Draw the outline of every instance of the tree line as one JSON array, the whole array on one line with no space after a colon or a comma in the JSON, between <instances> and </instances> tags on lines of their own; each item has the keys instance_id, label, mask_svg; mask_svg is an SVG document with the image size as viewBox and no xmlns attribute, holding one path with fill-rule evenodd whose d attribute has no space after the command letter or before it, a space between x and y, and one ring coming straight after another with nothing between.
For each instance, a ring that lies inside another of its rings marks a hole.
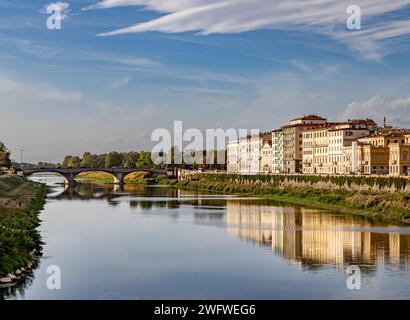
<instances>
[{"instance_id":1,"label":"tree line","mask_svg":"<svg viewBox=\"0 0 410 320\"><path fill-rule=\"evenodd\" d=\"M111 168L115 167L122 168L127 168L131 169L136 168L159 168L163 165L154 165L153 161L152 161L150 152L119 152L113 151L106 154L92 154L89 152L85 152L81 158L77 156L66 156L61 166L65 168Z\"/></svg>"},{"instance_id":2,"label":"tree line","mask_svg":"<svg viewBox=\"0 0 410 320\"><path fill-rule=\"evenodd\" d=\"M193 151L188 153L194 158L194 163L175 162L174 159L181 158L184 153L178 151L176 147L172 147L167 153L161 154L156 154L153 158L151 152L132 152L120 152L114 151L104 154L93 154L89 152L85 152L82 157L76 156L65 156L63 163L58 165L64 168L115 168L113 167L130 169L151 168L190 168L197 169L201 168L207 170L222 170L225 168L225 164L217 164L218 153L226 155L226 151ZM159 164L155 164L153 160L154 159L162 156L166 163Z\"/></svg>"}]
</instances>

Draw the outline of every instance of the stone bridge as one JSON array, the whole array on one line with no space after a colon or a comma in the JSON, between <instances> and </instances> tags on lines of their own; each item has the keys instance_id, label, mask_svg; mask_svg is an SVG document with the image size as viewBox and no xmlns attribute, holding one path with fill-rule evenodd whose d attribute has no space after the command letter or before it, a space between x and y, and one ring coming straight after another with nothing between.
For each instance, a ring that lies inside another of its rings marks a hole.
<instances>
[{"instance_id":1,"label":"stone bridge","mask_svg":"<svg viewBox=\"0 0 410 320\"><path fill-rule=\"evenodd\" d=\"M174 171L170 170L162 169L145 168L137 169L111 168L36 168L38 169L32 168L34 169L23 169L16 172L21 173L26 178L33 174L40 173L55 173L59 174L65 178L65 184L72 186L76 186L76 181L75 179L78 174L86 172L102 172L111 174L114 178L114 183L117 184L123 185L125 177L130 174L136 172L145 172L158 174L162 174L170 176L174 176Z\"/></svg>"}]
</instances>

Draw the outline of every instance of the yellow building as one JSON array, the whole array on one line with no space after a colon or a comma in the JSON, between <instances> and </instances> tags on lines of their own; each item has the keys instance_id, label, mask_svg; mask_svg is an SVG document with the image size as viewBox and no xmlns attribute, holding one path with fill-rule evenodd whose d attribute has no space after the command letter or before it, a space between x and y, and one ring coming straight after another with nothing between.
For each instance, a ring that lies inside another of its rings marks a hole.
<instances>
[{"instance_id":1,"label":"yellow building","mask_svg":"<svg viewBox=\"0 0 410 320\"><path fill-rule=\"evenodd\" d=\"M406 176L410 175L410 146L409 135L400 135L390 140L389 147L389 174L393 176L402 176L402 175Z\"/></svg>"},{"instance_id":2,"label":"yellow building","mask_svg":"<svg viewBox=\"0 0 410 320\"><path fill-rule=\"evenodd\" d=\"M309 129L326 124L327 120L323 118L316 115L311 115L291 120L289 124L282 127L283 131L283 157L284 173L301 173L303 168L302 164L303 160L303 147L302 143L303 139L302 133Z\"/></svg>"},{"instance_id":3,"label":"yellow building","mask_svg":"<svg viewBox=\"0 0 410 320\"><path fill-rule=\"evenodd\" d=\"M404 163L407 163L407 159L400 162L399 157L396 153L400 153L400 145L405 145L405 131L396 129L384 128L378 132L367 137L357 140L359 141L358 160L358 173L367 175L370 174L385 175L390 173L395 175L396 169L402 163L401 171L406 170ZM406 150L403 149L403 156L406 157ZM390 158L390 151L395 152ZM399 173L400 169L397 169Z\"/></svg>"},{"instance_id":4,"label":"yellow building","mask_svg":"<svg viewBox=\"0 0 410 320\"><path fill-rule=\"evenodd\" d=\"M304 174L324 174L328 173L328 125L324 125L317 128L306 130L308 131L303 132L303 160L302 165Z\"/></svg>"}]
</instances>

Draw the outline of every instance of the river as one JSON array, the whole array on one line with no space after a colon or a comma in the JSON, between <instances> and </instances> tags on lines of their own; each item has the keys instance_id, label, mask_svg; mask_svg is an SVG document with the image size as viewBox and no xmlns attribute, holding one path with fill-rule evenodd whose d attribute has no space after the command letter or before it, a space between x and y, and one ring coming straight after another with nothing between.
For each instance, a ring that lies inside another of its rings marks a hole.
<instances>
[{"instance_id":1,"label":"river","mask_svg":"<svg viewBox=\"0 0 410 320\"><path fill-rule=\"evenodd\" d=\"M39 229L45 244L39 264L30 277L12 288L0 289L0 294L6 299L382 299L410 299L410 228L314 209L284 205L261 199L186 191L160 186L141 186L127 185L122 188L110 185L80 184L75 188L65 189L56 183L61 182L60 177L50 176L36 176L32 179L49 184L51 188L45 207L41 214L42 225ZM60 272L60 289L54 289L47 285L51 276L57 276L50 269ZM353 281L348 272L356 269L354 289L350 288Z\"/></svg>"}]
</instances>

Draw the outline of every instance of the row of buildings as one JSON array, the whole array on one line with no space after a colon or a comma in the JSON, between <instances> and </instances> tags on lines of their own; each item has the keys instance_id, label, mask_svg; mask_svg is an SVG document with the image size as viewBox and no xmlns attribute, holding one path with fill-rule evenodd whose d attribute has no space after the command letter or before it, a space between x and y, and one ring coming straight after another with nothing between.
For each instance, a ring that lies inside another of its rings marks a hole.
<instances>
[{"instance_id":1,"label":"row of buildings","mask_svg":"<svg viewBox=\"0 0 410 320\"><path fill-rule=\"evenodd\" d=\"M279 129L257 135L244 137L236 141L228 141L227 146L227 171L231 173L252 174L262 173L311 174L367 175L374 174L380 175L405 176L410 175L410 131L384 125L379 127L372 119L363 119L349 120L345 122L330 122L318 115L309 115L300 118L294 119Z\"/></svg>"}]
</instances>

